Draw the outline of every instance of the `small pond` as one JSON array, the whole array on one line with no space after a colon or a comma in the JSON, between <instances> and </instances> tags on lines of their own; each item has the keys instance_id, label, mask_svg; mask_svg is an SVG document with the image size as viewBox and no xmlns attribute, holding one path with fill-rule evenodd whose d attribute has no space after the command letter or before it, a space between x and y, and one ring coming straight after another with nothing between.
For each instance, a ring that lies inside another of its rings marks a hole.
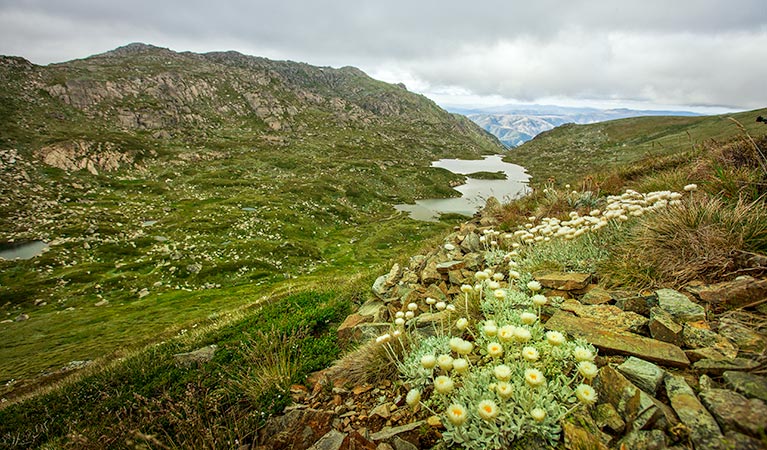
<instances>
[{"instance_id":1,"label":"small pond","mask_svg":"<svg viewBox=\"0 0 767 450\"><path fill-rule=\"evenodd\" d=\"M37 240L39 241L33 241L13 243L6 243L0 244L0 259L10 260L21 259L30 259L35 257L46 251L49 247L47 243Z\"/></svg>"},{"instance_id":2,"label":"small pond","mask_svg":"<svg viewBox=\"0 0 767 450\"><path fill-rule=\"evenodd\" d=\"M462 195L461 197L441 199L429 199L417 200L415 204L406 204L394 205L397 210L409 213L410 217L416 220L429 221L437 221L440 214L453 213L470 216L476 212L485 205L486 199L492 196L503 202L522 196L528 192L527 183L530 177L521 166L501 161L504 155L491 155L479 160L444 159L433 162L432 167L444 168L454 173L467 175L479 172L503 172L506 176L506 180L468 178L465 184L455 187Z\"/></svg>"}]
</instances>

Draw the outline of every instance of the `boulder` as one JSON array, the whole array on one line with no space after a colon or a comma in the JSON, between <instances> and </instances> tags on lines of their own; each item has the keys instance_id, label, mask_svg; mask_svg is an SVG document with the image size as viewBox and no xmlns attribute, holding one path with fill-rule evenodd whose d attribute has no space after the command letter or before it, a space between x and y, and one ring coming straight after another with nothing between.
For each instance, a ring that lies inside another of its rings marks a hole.
<instances>
[{"instance_id":1,"label":"boulder","mask_svg":"<svg viewBox=\"0 0 767 450\"><path fill-rule=\"evenodd\" d=\"M611 404L631 429L646 429L652 426L662 414L649 395L639 389L618 371L608 366L602 366L594 383L600 402Z\"/></svg>"},{"instance_id":2,"label":"boulder","mask_svg":"<svg viewBox=\"0 0 767 450\"><path fill-rule=\"evenodd\" d=\"M658 303L659 307L667 311L678 323L682 323L700 321L706 319L705 310L702 306L692 302L684 294L672 289L660 289L654 292L658 299Z\"/></svg>"},{"instance_id":3,"label":"boulder","mask_svg":"<svg viewBox=\"0 0 767 450\"><path fill-rule=\"evenodd\" d=\"M588 305L594 305L605 304L610 303L613 299L612 295L606 290L600 287L594 287L587 292L581 299L581 302Z\"/></svg>"},{"instance_id":4,"label":"boulder","mask_svg":"<svg viewBox=\"0 0 767 450\"><path fill-rule=\"evenodd\" d=\"M755 279L749 276L741 276L735 280L689 289L703 301L718 307L728 309L737 308L762 299L767 298L767 279Z\"/></svg>"},{"instance_id":5,"label":"boulder","mask_svg":"<svg viewBox=\"0 0 767 450\"><path fill-rule=\"evenodd\" d=\"M767 412L767 406L763 401L756 399L749 399L735 392L725 389L709 389L700 394L701 401L717 420L723 431L738 431L758 438L760 433L765 431Z\"/></svg>"},{"instance_id":6,"label":"boulder","mask_svg":"<svg viewBox=\"0 0 767 450\"><path fill-rule=\"evenodd\" d=\"M650 335L655 339L673 344L677 346L683 345L683 339L682 334L683 330L683 326L674 321L673 317L665 310L659 307L653 307L650 312L650 319L648 325L650 331Z\"/></svg>"},{"instance_id":7,"label":"boulder","mask_svg":"<svg viewBox=\"0 0 767 450\"><path fill-rule=\"evenodd\" d=\"M346 317L346 318L338 328L337 331L338 340L342 342L348 342L357 338L359 333L357 333L357 326L363 323L373 322L373 318L370 316L365 316L358 313L354 313Z\"/></svg>"},{"instance_id":8,"label":"boulder","mask_svg":"<svg viewBox=\"0 0 767 450\"><path fill-rule=\"evenodd\" d=\"M464 261L452 260L447 261L439 263L435 266L438 273L443 274L448 273L452 271L457 271L463 268L465 265Z\"/></svg>"},{"instance_id":9,"label":"boulder","mask_svg":"<svg viewBox=\"0 0 767 450\"><path fill-rule=\"evenodd\" d=\"M331 424L334 417L333 412L307 408L305 409L292 409L285 414L271 417L258 432L258 444L274 450L305 450L311 447L331 430ZM337 439L337 437L332 437L327 440Z\"/></svg>"},{"instance_id":10,"label":"boulder","mask_svg":"<svg viewBox=\"0 0 767 450\"><path fill-rule=\"evenodd\" d=\"M585 289L589 284L592 275L588 273L552 272L547 272L549 273L536 274L535 278L542 286L550 289L554 289L562 291L575 291Z\"/></svg>"},{"instance_id":11,"label":"boulder","mask_svg":"<svg viewBox=\"0 0 767 450\"><path fill-rule=\"evenodd\" d=\"M728 318L724 318L720 320L718 331L719 334L733 343L737 346L740 352L746 352L757 355L761 355L767 351L767 336L757 332L747 327L742 323L736 320Z\"/></svg>"},{"instance_id":12,"label":"boulder","mask_svg":"<svg viewBox=\"0 0 767 450\"><path fill-rule=\"evenodd\" d=\"M729 371L745 371L752 370L758 367L759 365L756 361L743 358L735 358L733 359L719 360L703 359L698 361L693 364L693 368L698 372L717 376L723 375L724 372Z\"/></svg>"},{"instance_id":13,"label":"boulder","mask_svg":"<svg viewBox=\"0 0 767 450\"><path fill-rule=\"evenodd\" d=\"M564 446L566 450L578 450L583 449L604 450L608 450L608 447L601 442L598 437L588 430L569 421L563 421Z\"/></svg>"},{"instance_id":14,"label":"boulder","mask_svg":"<svg viewBox=\"0 0 767 450\"><path fill-rule=\"evenodd\" d=\"M482 249L479 237L476 233L470 231L463 240L460 245L461 250L465 253L479 253Z\"/></svg>"},{"instance_id":15,"label":"boulder","mask_svg":"<svg viewBox=\"0 0 767 450\"><path fill-rule=\"evenodd\" d=\"M596 406L594 415L595 421L598 427L603 430L606 428L613 434L621 433L625 428L625 422L615 408L611 403L601 403Z\"/></svg>"},{"instance_id":16,"label":"boulder","mask_svg":"<svg viewBox=\"0 0 767 450\"><path fill-rule=\"evenodd\" d=\"M630 381L643 391L655 396L663 381L665 371L655 364L635 357L630 357L622 364L617 366L617 370L622 374Z\"/></svg>"},{"instance_id":17,"label":"boulder","mask_svg":"<svg viewBox=\"0 0 767 450\"><path fill-rule=\"evenodd\" d=\"M617 448L624 449L661 450L666 449L666 437L662 430L635 430L637 431L632 431L619 440Z\"/></svg>"},{"instance_id":18,"label":"boulder","mask_svg":"<svg viewBox=\"0 0 767 450\"><path fill-rule=\"evenodd\" d=\"M616 302L616 306L625 311L631 311L646 317L649 317L650 313L652 307L658 306L658 298L654 295L642 295L623 298L619 298Z\"/></svg>"},{"instance_id":19,"label":"boulder","mask_svg":"<svg viewBox=\"0 0 767 450\"><path fill-rule=\"evenodd\" d=\"M724 337L711 330L709 326L706 322L690 322L683 325L682 337L685 347L693 349L710 348L715 349L728 358L735 358L738 353L737 347Z\"/></svg>"},{"instance_id":20,"label":"boulder","mask_svg":"<svg viewBox=\"0 0 767 450\"><path fill-rule=\"evenodd\" d=\"M634 356L649 361L670 366L683 368L689 366L690 362L685 354L679 347L663 342L625 332L619 333L605 329L602 322L594 320L576 317L564 311L557 311L545 324L545 328L564 332L582 338L601 349L610 352L616 352Z\"/></svg>"},{"instance_id":21,"label":"boulder","mask_svg":"<svg viewBox=\"0 0 767 450\"><path fill-rule=\"evenodd\" d=\"M641 331L648 324L648 319L640 315L633 312L625 312L612 305L583 305L579 302L575 300L570 299L563 302L560 306L561 310L573 312L578 316L583 318L592 319L601 323L603 327L609 328L610 330L618 332L628 331L635 332Z\"/></svg>"},{"instance_id":22,"label":"boulder","mask_svg":"<svg viewBox=\"0 0 767 450\"><path fill-rule=\"evenodd\" d=\"M756 398L767 402L767 377L746 372L732 371L724 371L723 378L728 387L750 398Z\"/></svg>"},{"instance_id":23,"label":"boulder","mask_svg":"<svg viewBox=\"0 0 767 450\"><path fill-rule=\"evenodd\" d=\"M717 448L712 446L722 437L721 430L714 418L699 401L692 389L681 376L670 375L665 378L666 392L672 407L681 421L690 431L690 438L696 449Z\"/></svg>"}]
</instances>

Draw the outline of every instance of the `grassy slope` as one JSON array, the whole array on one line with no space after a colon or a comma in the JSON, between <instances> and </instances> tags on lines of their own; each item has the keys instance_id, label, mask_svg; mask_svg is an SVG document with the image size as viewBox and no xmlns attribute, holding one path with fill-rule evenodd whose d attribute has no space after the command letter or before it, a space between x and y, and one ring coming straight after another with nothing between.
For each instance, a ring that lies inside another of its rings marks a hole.
<instances>
[{"instance_id":1,"label":"grassy slope","mask_svg":"<svg viewBox=\"0 0 767 450\"><path fill-rule=\"evenodd\" d=\"M152 48L138 51L122 51L44 68L17 60L1 59L0 70L5 86L0 95L0 151L7 166L0 173L0 240L42 239L53 243L49 252L30 261L0 262L0 314L7 320L26 312L29 321L0 324L0 378L6 391L25 384L17 381L65 366L69 361L91 359L140 346L206 321L209 316L254 303L300 276L314 280L378 266L455 223L424 224L397 215L391 205L419 198L455 195L448 185L458 177L428 165L441 156L472 157L502 148L477 128L450 115L425 98L372 79L353 68L333 69L234 55L179 54ZM134 156L137 164L94 176L85 171L68 172L43 165L36 153L42 145L76 140L113 143L119 151ZM99 100L85 109L68 105L40 88L74 83L111 84L126 95ZM117 118L120 109L163 117L171 138L153 138L154 129L121 127ZM245 96L255 92L279 117L284 127L276 132L252 110ZM162 115L188 107L198 118ZM135 86L138 79L143 90L131 91ZM93 306L104 299L108 306ZM138 298L144 288L150 295Z\"/></svg>"},{"instance_id":2,"label":"grassy slope","mask_svg":"<svg viewBox=\"0 0 767 450\"><path fill-rule=\"evenodd\" d=\"M551 176L560 182L579 182L584 176L609 171L613 168L628 165L644 158L655 158L687 151L707 141L715 140L721 142L741 135L741 130L729 117L736 118L754 137L764 135L767 129L763 124L755 122L756 116L767 114L767 108L740 113L702 117L644 117L624 119L588 125L563 125L540 135L509 153L505 160L521 165L532 175L534 183L541 183Z\"/></svg>"}]
</instances>

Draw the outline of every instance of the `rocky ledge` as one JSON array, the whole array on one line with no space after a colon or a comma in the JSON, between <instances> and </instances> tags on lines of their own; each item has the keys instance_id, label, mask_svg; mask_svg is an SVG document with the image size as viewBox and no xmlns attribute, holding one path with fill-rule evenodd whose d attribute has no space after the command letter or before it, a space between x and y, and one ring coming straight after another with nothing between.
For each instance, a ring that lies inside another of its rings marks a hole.
<instances>
[{"instance_id":1,"label":"rocky ledge","mask_svg":"<svg viewBox=\"0 0 767 450\"><path fill-rule=\"evenodd\" d=\"M564 448L660 449L665 448L726 449L766 449L765 420L767 416L767 379L764 375L767 347L764 322L767 280L747 277L713 285L690 286L682 290L662 289L651 292L612 292L600 286L593 273L542 273L534 274L550 301L542 313L546 328L582 338L599 349L599 373L593 381L599 399L597 405L562 422ZM280 416L271 418L259 434L259 448L324 449L388 449L447 448L440 439L443 429L442 417L406 406L407 388L393 378L376 385L352 383L337 366L311 376L307 386L293 386L293 405ZM484 228L481 223L466 223L445 239L445 244L427 253L411 257L406 268L395 263L389 272L379 277L371 288L376 297L361 306L343 322L337 333L343 342L364 343L390 330L396 314L414 302L422 305L427 297L443 302L460 293L461 284L473 282L475 272L485 268L482 239ZM715 318L711 310L730 311Z\"/></svg>"}]
</instances>

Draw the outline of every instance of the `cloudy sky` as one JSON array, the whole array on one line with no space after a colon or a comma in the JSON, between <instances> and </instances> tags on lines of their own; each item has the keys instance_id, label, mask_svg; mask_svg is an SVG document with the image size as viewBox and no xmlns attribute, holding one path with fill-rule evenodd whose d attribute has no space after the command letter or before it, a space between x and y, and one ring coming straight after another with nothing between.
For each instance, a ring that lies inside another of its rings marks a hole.
<instances>
[{"instance_id":1,"label":"cloudy sky","mask_svg":"<svg viewBox=\"0 0 767 450\"><path fill-rule=\"evenodd\" d=\"M763 0L498 0L332 0L128 0L0 0L0 54L23 56L38 64L59 62L103 52L131 42L143 42L176 50L199 52L229 50L276 59L286 59L324 66L356 65L374 77L391 82L403 82L412 90L426 95L443 105L494 105L506 103L538 103L604 107L679 108L710 112L752 109L767 106L767 3Z\"/></svg>"}]
</instances>

